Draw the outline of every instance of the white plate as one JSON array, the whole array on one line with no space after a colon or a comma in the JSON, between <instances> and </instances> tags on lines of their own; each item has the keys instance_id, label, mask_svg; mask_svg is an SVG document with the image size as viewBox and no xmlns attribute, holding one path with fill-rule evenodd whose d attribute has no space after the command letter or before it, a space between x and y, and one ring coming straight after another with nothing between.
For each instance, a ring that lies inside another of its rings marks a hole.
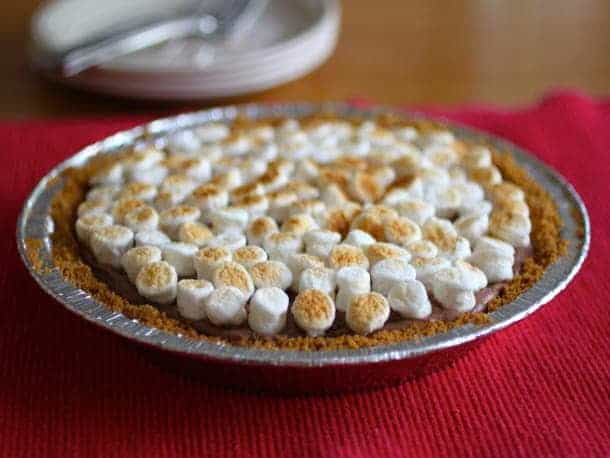
<instances>
[{"instance_id":1,"label":"white plate","mask_svg":"<svg viewBox=\"0 0 610 458\"><path fill-rule=\"evenodd\" d=\"M296 1L272 0L254 30L244 39L233 39L218 45L189 45L182 42L171 43L158 49L145 50L112 61L98 68L92 69L72 78L63 78L58 75L46 74L52 78L70 85L114 95L142 98L165 99L184 99L225 97L263 90L295 79L311 71L327 59L335 48L339 28L340 10L338 0L300 0ZM73 44L89 34L98 33L116 22L116 15L127 18L146 10L159 11L170 3L157 0L132 0L126 10L117 8L117 4L126 5L123 0L105 0L103 8L97 0L58 0L45 6L33 17L32 34L35 49L46 51L58 51ZM187 4L193 0L176 0L170 7ZM188 52L176 52L185 47ZM198 60L194 55L204 56ZM35 66L36 57L34 53L33 60Z\"/></svg>"}]
</instances>

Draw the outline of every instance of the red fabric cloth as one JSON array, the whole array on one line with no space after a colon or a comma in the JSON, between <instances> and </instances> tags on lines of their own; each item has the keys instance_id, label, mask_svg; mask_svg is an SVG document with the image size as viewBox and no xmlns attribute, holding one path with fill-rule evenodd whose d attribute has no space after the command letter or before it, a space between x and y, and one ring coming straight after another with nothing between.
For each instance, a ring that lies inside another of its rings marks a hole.
<instances>
[{"instance_id":1,"label":"red fabric cloth","mask_svg":"<svg viewBox=\"0 0 610 458\"><path fill-rule=\"evenodd\" d=\"M0 122L1 156L1 250L0 287L3 295L0 340L0 456L325 456L354 457L385 456L609 456L608 318L610 257L609 208L610 103L571 93L554 93L535 106L513 111L480 108L429 111L501 135L531 150L567 177L586 200L592 221L593 239L590 256L574 282L555 300L527 320L487 340L448 369L407 384L366 393L325 396L282 397L224 391L162 371L117 338L88 325L62 309L33 283L18 259L14 245L15 219L26 195L48 169L89 142L142 121L138 119L20 122Z\"/></svg>"}]
</instances>

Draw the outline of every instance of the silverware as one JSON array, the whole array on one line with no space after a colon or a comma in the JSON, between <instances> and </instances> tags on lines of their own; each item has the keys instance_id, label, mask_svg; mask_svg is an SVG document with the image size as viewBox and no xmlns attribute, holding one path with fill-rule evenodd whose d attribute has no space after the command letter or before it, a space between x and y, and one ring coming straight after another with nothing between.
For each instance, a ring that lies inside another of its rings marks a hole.
<instances>
[{"instance_id":1,"label":"silverware","mask_svg":"<svg viewBox=\"0 0 610 458\"><path fill-rule=\"evenodd\" d=\"M39 64L48 71L60 73L64 77L74 76L87 69L104 63L116 58L172 40L177 40L192 37L202 37L209 40L225 38L236 31L243 36L250 30L267 6L268 0L233 0L223 2L221 7L213 11L206 1L201 1L196 8L169 19L162 19L143 24L124 26L104 37L97 37L90 42L83 43L58 53L47 54Z\"/></svg>"}]
</instances>

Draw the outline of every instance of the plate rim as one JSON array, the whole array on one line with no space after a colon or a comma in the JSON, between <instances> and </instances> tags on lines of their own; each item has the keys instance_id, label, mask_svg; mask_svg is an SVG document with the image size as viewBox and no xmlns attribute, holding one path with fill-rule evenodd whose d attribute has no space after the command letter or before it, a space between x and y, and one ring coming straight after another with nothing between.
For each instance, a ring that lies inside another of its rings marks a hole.
<instances>
[{"instance_id":1,"label":"plate rim","mask_svg":"<svg viewBox=\"0 0 610 458\"><path fill-rule=\"evenodd\" d=\"M17 221L16 236L19 254L30 274L43 290L67 309L94 324L128 339L163 350L194 358L210 359L229 363L310 368L328 366L377 363L413 358L465 344L503 329L522 320L539 309L567 287L580 269L590 249L590 220L583 200L570 183L558 172L524 149L495 135L443 118L381 105L366 107L340 102L314 103L289 103L231 105L206 109L158 119L131 129L121 131L83 148L52 168L38 183L25 201ZM556 201L565 224L577 224L572 213L575 208L581 221L583 233L578 248L572 242L567 254L547 269L541 280L525 291L514 301L491 313L492 323L481 325L467 324L433 336L383 345L353 349L307 351L299 350L271 350L194 340L146 326L106 307L94 300L84 291L65 281L57 271L43 272L33 266L26 252L26 239L32 233L44 235L43 255L48 259L50 247L48 235L53 226L47 213L33 214L34 208L44 204L44 198L50 198L58 185L49 185L51 180L67 167L81 163L95 154L111 152L121 146L126 146L146 134L158 135L185 128L207 121L229 121L239 115L258 117L268 117L276 115L295 116L330 111L339 115L373 117L383 114L394 114L403 118L439 121L458 136L483 140L509 153L537 179L544 178L544 187L555 199L558 192L569 198L563 205ZM552 289L544 289L545 283L552 285Z\"/></svg>"}]
</instances>

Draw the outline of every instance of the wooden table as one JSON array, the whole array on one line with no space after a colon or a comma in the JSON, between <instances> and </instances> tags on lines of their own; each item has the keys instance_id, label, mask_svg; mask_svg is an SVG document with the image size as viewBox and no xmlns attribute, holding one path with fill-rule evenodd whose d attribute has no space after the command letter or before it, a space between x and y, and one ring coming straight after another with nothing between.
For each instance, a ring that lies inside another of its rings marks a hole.
<instances>
[{"instance_id":1,"label":"wooden table","mask_svg":"<svg viewBox=\"0 0 610 458\"><path fill-rule=\"evenodd\" d=\"M358 96L389 104L456 104L466 102L513 104L527 103L553 87L576 87L598 95L610 90L610 0L557 0L553 2L524 0L493 2L488 0L456 1L434 0L345 0L341 39L335 54L322 68L299 80L263 93L231 100L191 103L188 108L230 102L285 100L338 100ZM40 0L4 1L0 24L3 34L0 50L3 60L0 95L0 117L71 116L142 112L181 108L186 106L114 99L70 90L44 82L28 71L24 51L30 14L40 4Z\"/></svg>"}]
</instances>

